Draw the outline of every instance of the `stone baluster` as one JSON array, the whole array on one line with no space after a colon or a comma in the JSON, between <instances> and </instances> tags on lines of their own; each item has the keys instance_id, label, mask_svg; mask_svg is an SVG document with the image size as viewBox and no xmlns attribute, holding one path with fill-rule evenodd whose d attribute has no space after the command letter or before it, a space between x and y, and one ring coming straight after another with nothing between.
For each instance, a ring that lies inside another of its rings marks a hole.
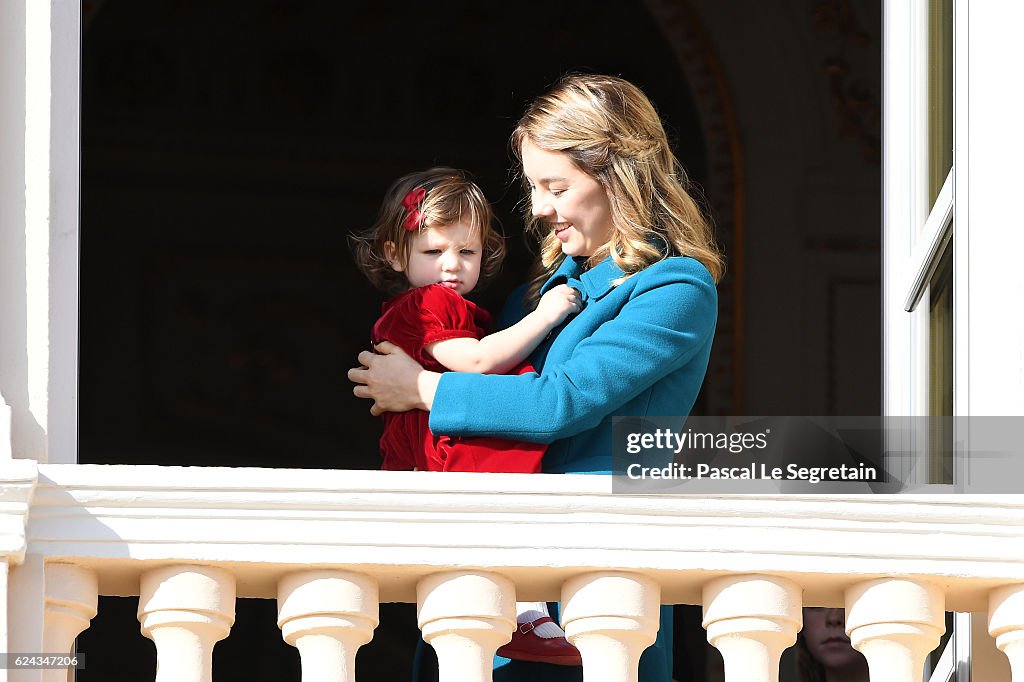
<instances>
[{"instance_id":1,"label":"stone baluster","mask_svg":"<svg viewBox=\"0 0 1024 682\"><path fill-rule=\"evenodd\" d=\"M703 587L703 625L707 632L707 640L720 651L723 657L726 682L774 682L778 680L780 658L783 651L795 643L797 632L802 628L802 591L798 585L787 579L764 575L742 575L718 578Z\"/></svg>"},{"instance_id":2,"label":"stone baluster","mask_svg":"<svg viewBox=\"0 0 1024 682\"><path fill-rule=\"evenodd\" d=\"M424 578L417 584L418 620L424 640L432 645L438 655L439 682L487 682L491 680L492 660L498 647L510 641L515 625L515 591L513 583L502 575L482 571L456 571L431 575Z\"/></svg>"},{"instance_id":3,"label":"stone baluster","mask_svg":"<svg viewBox=\"0 0 1024 682\"><path fill-rule=\"evenodd\" d=\"M98 581L94 571L71 564L51 563L45 566L44 652L68 655L71 651L75 638L88 627L91 620L97 613L98 593ZM70 676L70 669L44 669L42 676L43 682L66 682Z\"/></svg>"},{"instance_id":4,"label":"stone baluster","mask_svg":"<svg viewBox=\"0 0 1024 682\"><path fill-rule=\"evenodd\" d=\"M157 650L157 665L156 682L212 682L212 654L215 643L227 636L234 621L235 583L234 577L226 571L215 567L192 565L170 565L151 570L143 574L141 580L138 616L143 634L153 640Z\"/></svg>"},{"instance_id":5,"label":"stone baluster","mask_svg":"<svg viewBox=\"0 0 1024 682\"><path fill-rule=\"evenodd\" d=\"M996 639L996 645L1009 659L1013 682L1024 682L1024 585L1018 584L1001 587L992 591L989 596L988 627L989 634Z\"/></svg>"},{"instance_id":6,"label":"stone baluster","mask_svg":"<svg viewBox=\"0 0 1024 682\"><path fill-rule=\"evenodd\" d=\"M600 572L574 576L563 585L561 621L568 640L578 648L582 656L584 677L587 682L637 682L639 658L644 650L654 642L659 628L660 602L660 585L650 578L639 574L612 572Z\"/></svg>"},{"instance_id":7,"label":"stone baluster","mask_svg":"<svg viewBox=\"0 0 1024 682\"><path fill-rule=\"evenodd\" d=\"M846 590L846 630L854 648L864 654L868 662L871 682L918 682L922 679L924 661L928 653L936 647L944 630L944 594L935 586L924 582L905 579L878 579L855 585Z\"/></svg>"},{"instance_id":8,"label":"stone baluster","mask_svg":"<svg viewBox=\"0 0 1024 682\"><path fill-rule=\"evenodd\" d=\"M278 624L286 642L299 649L302 667L302 682L355 682L355 659L358 648L371 640L374 628L379 624L378 607L378 589L375 581L369 577L358 573L325 570L301 572L285 576L278 584Z\"/></svg>"}]
</instances>

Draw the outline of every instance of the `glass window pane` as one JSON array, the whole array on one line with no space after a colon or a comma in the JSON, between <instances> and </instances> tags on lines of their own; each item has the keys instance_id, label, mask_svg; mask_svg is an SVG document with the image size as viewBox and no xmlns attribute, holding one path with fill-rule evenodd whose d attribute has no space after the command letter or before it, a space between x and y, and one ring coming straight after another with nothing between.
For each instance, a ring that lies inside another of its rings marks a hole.
<instances>
[{"instance_id":1,"label":"glass window pane","mask_svg":"<svg viewBox=\"0 0 1024 682\"><path fill-rule=\"evenodd\" d=\"M952 243L943 253L929 284L930 299L929 316L929 412L931 417L948 417L940 420L932 419L934 426L929 436L931 447L929 482L952 484L953 458L953 434L952 430L953 400L953 328Z\"/></svg>"},{"instance_id":2,"label":"glass window pane","mask_svg":"<svg viewBox=\"0 0 1024 682\"><path fill-rule=\"evenodd\" d=\"M929 189L929 207L933 204L953 163L953 0L929 0L929 121L929 150L928 167Z\"/></svg>"}]
</instances>

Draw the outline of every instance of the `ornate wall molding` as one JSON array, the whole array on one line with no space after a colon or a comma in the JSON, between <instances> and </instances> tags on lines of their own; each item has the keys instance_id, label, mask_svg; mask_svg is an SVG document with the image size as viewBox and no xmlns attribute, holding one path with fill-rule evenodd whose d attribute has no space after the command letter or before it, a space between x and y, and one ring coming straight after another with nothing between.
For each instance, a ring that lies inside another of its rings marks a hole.
<instances>
[{"instance_id":1,"label":"ornate wall molding","mask_svg":"<svg viewBox=\"0 0 1024 682\"><path fill-rule=\"evenodd\" d=\"M704 190L715 223L718 242L727 257L727 274L719 286L719 317L714 349L708 372L706 411L710 414L741 414L744 401L744 317L743 313L745 254L744 228L745 224L743 154L738 127L728 85L712 45L698 17L687 0L643 0L657 21L676 55L692 92L698 113L708 156L708 184Z\"/></svg>"},{"instance_id":2,"label":"ornate wall molding","mask_svg":"<svg viewBox=\"0 0 1024 682\"><path fill-rule=\"evenodd\" d=\"M828 79L829 96L835 116L839 137L855 139L865 161L878 166L881 161L881 108L876 94L867 83L856 57L857 51L872 47L874 40L861 21L851 0L815 0L810 10L814 27L820 35L829 37L829 53L822 61L822 70Z\"/></svg>"}]
</instances>

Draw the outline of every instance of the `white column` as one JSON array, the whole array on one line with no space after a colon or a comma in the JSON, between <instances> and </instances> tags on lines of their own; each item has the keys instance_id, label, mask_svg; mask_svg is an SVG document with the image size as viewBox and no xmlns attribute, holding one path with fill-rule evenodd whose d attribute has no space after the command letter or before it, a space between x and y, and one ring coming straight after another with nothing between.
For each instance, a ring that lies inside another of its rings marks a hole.
<instances>
[{"instance_id":1,"label":"white column","mask_svg":"<svg viewBox=\"0 0 1024 682\"><path fill-rule=\"evenodd\" d=\"M0 392L0 465L4 465L11 460L13 455L12 446L11 415L12 415L10 407L5 400L1 389Z\"/></svg>"},{"instance_id":2,"label":"white column","mask_svg":"<svg viewBox=\"0 0 1024 682\"><path fill-rule=\"evenodd\" d=\"M27 522L32 499L37 481L36 462L29 460L12 460L10 446L10 411L0 394L0 652L27 651L23 646L41 643L43 600L43 569L40 557L27 556ZM30 635L37 624L40 639L26 642L25 637ZM25 561L26 565L19 581L15 574L19 563ZM0 669L0 682L8 682L8 674L6 669ZM32 603L31 616L27 619L24 610L26 602ZM32 576L26 585L26 573ZM14 679L18 676L15 671L10 677ZM17 624L12 629L10 623Z\"/></svg>"},{"instance_id":3,"label":"white column","mask_svg":"<svg viewBox=\"0 0 1024 682\"><path fill-rule=\"evenodd\" d=\"M10 645L8 639L8 630L7 626L8 618L8 604L7 600L8 590L8 578L9 566L7 556L0 558L0 650L7 652L11 651ZM0 669L0 682L7 682L7 674L6 669Z\"/></svg>"},{"instance_id":4,"label":"white column","mask_svg":"<svg viewBox=\"0 0 1024 682\"><path fill-rule=\"evenodd\" d=\"M142 575L138 615L143 634L153 640L157 649L157 665L156 682L212 682L212 651L216 642L226 637L234 620L235 581L232 575L222 569L206 566L174 565L154 569Z\"/></svg>"},{"instance_id":5,"label":"white column","mask_svg":"<svg viewBox=\"0 0 1024 682\"><path fill-rule=\"evenodd\" d=\"M285 641L299 649L302 667L302 682L355 682L355 659L358 648L370 641L378 621L378 590L376 582L369 577L358 573L335 571L307 571L286 576L280 580L278 587L278 623Z\"/></svg>"},{"instance_id":6,"label":"white column","mask_svg":"<svg viewBox=\"0 0 1024 682\"><path fill-rule=\"evenodd\" d=\"M510 641L515 625L515 589L512 582L499 574L481 571L457 571L429 575L417 583L418 621L424 640L432 645L438 655L439 682L487 682L491 680L492 660L498 647Z\"/></svg>"},{"instance_id":7,"label":"white column","mask_svg":"<svg viewBox=\"0 0 1024 682\"><path fill-rule=\"evenodd\" d=\"M52 563L45 566L44 652L62 654L71 652L76 637L88 627L91 620L97 613L98 591L98 581L94 571L70 564ZM64 682L70 678L69 669L46 669L43 674L43 682Z\"/></svg>"},{"instance_id":8,"label":"white column","mask_svg":"<svg viewBox=\"0 0 1024 682\"><path fill-rule=\"evenodd\" d=\"M76 0L10 0L0 3L0 89L4 114L0 118L0 330L0 388L13 410L12 438L13 456L53 463L73 463L76 459L78 304L79 121L81 2Z\"/></svg>"},{"instance_id":9,"label":"white column","mask_svg":"<svg viewBox=\"0 0 1024 682\"><path fill-rule=\"evenodd\" d=\"M8 652L43 652L44 646L43 642L45 615L45 566L43 558L39 554L26 553L22 563L9 565L8 584ZM6 671L9 682L41 682L43 670L32 669L11 669Z\"/></svg>"},{"instance_id":10,"label":"white column","mask_svg":"<svg viewBox=\"0 0 1024 682\"><path fill-rule=\"evenodd\" d=\"M726 682L777 682L780 657L784 650L795 643L797 633L802 626L802 591L798 585L786 579L762 575L740 575L720 578L712 581L703 587L703 625L707 631L708 641L720 651L724 661Z\"/></svg>"},{"instance_id":11,"label":"white column","mask_svg":"<svg viewBox=\"0 0 1024 682\"><path fill-rule=\"evenodd\" d=\"M922 582L903 579L879 579L855 585L846 591L846 629L854 648L864 654L868 662L871 682L918 682L922 679L925 656L937 646L944 629L944 595L936 586Z\"/></svg>"},{"instance_id":12,"label":"white column","mask_svg":"<svg viewBox=\"0 0 1024 682\"><path fill-rule=\"evenodd\" d=\"M1009 585L994 590L989 594L988 625L989 634L996 639L996 645L1009 659L1013 682L1024 682L1024 585Z\"/></svg>"},{"instance_id":13,"label":"white column","mask_svg":"<svg viewBox=\"0 0 1024 682\"><path fill-rule=\"evenodd\" d=\"M562 624L568 640L579 649L582 658L584 677L588 682L636 682L640 657L644 650L655 641L659 626L660 586L651 578L638 574L610 572L600 572L576 576L566 581L562 589Z\"/></svg>"}]
</instances>

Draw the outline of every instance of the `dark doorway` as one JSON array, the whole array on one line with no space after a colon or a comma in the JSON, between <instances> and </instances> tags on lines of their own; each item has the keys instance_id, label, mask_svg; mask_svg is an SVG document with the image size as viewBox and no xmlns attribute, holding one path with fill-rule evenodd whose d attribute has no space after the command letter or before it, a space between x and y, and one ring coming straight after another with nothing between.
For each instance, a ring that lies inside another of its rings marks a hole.
<instances>
[{"instance_id":1,"label":"dark doorway","mask_svg":"<svg viewBox=\"0 0 1024 682\"><path fill-rule=\"evenodd\" d=\"M132 3L110 0L84 30L83 68L80 462L377 469L379 424L351 394L344 373L364 347L381 299L353 267L345 240L349 232L370 224L386 185L403 173L437 164L461 166L475 174L497 209L512 248L501 278L477 298L485 307L498 308L510 287L523 280L530 263L516 206L522 194L511 182L507 138L525 103L569 69L617 73L641 85L656 102L694 179L705 178L705 153L689 91L672 51L641 2L476 3L451 0L426 4L245 1Z\"/></svg>"},{"instance_id":2,"label":"dark doorway","mask_svg":"<svg viewBox=\"0 0 1024 682\"><path fill-rule=\"evenodd\" d=\"M707 177L704 145L687 83L670 46L640 0L400 3L261 0L108 0L87 13L83 36L80 418L79 462L102 463L376 469L380 425L352 395L344 374L367 343L382 298L357 273L348 254L347 234L370 223L386 186L403 173L437 164L467 168L479 179L509 236L510 254L502 275L477 301L496 310L511 287L523 280L531 260L521 230L506 141L524 104L568 70L616 73L640 85L658 105L680 157L698 184ZM297 652L280 640L273 601L240 600L234 635L216 647L217 680L298 679ZM153 646L138 635L134 599L107 597L78 647L97 663L78 673L82 681L151 674ZM408 680L416 619L412 605L382 605L382 626L360 657L360 679Z\"/></svg>"}]
</instances>

